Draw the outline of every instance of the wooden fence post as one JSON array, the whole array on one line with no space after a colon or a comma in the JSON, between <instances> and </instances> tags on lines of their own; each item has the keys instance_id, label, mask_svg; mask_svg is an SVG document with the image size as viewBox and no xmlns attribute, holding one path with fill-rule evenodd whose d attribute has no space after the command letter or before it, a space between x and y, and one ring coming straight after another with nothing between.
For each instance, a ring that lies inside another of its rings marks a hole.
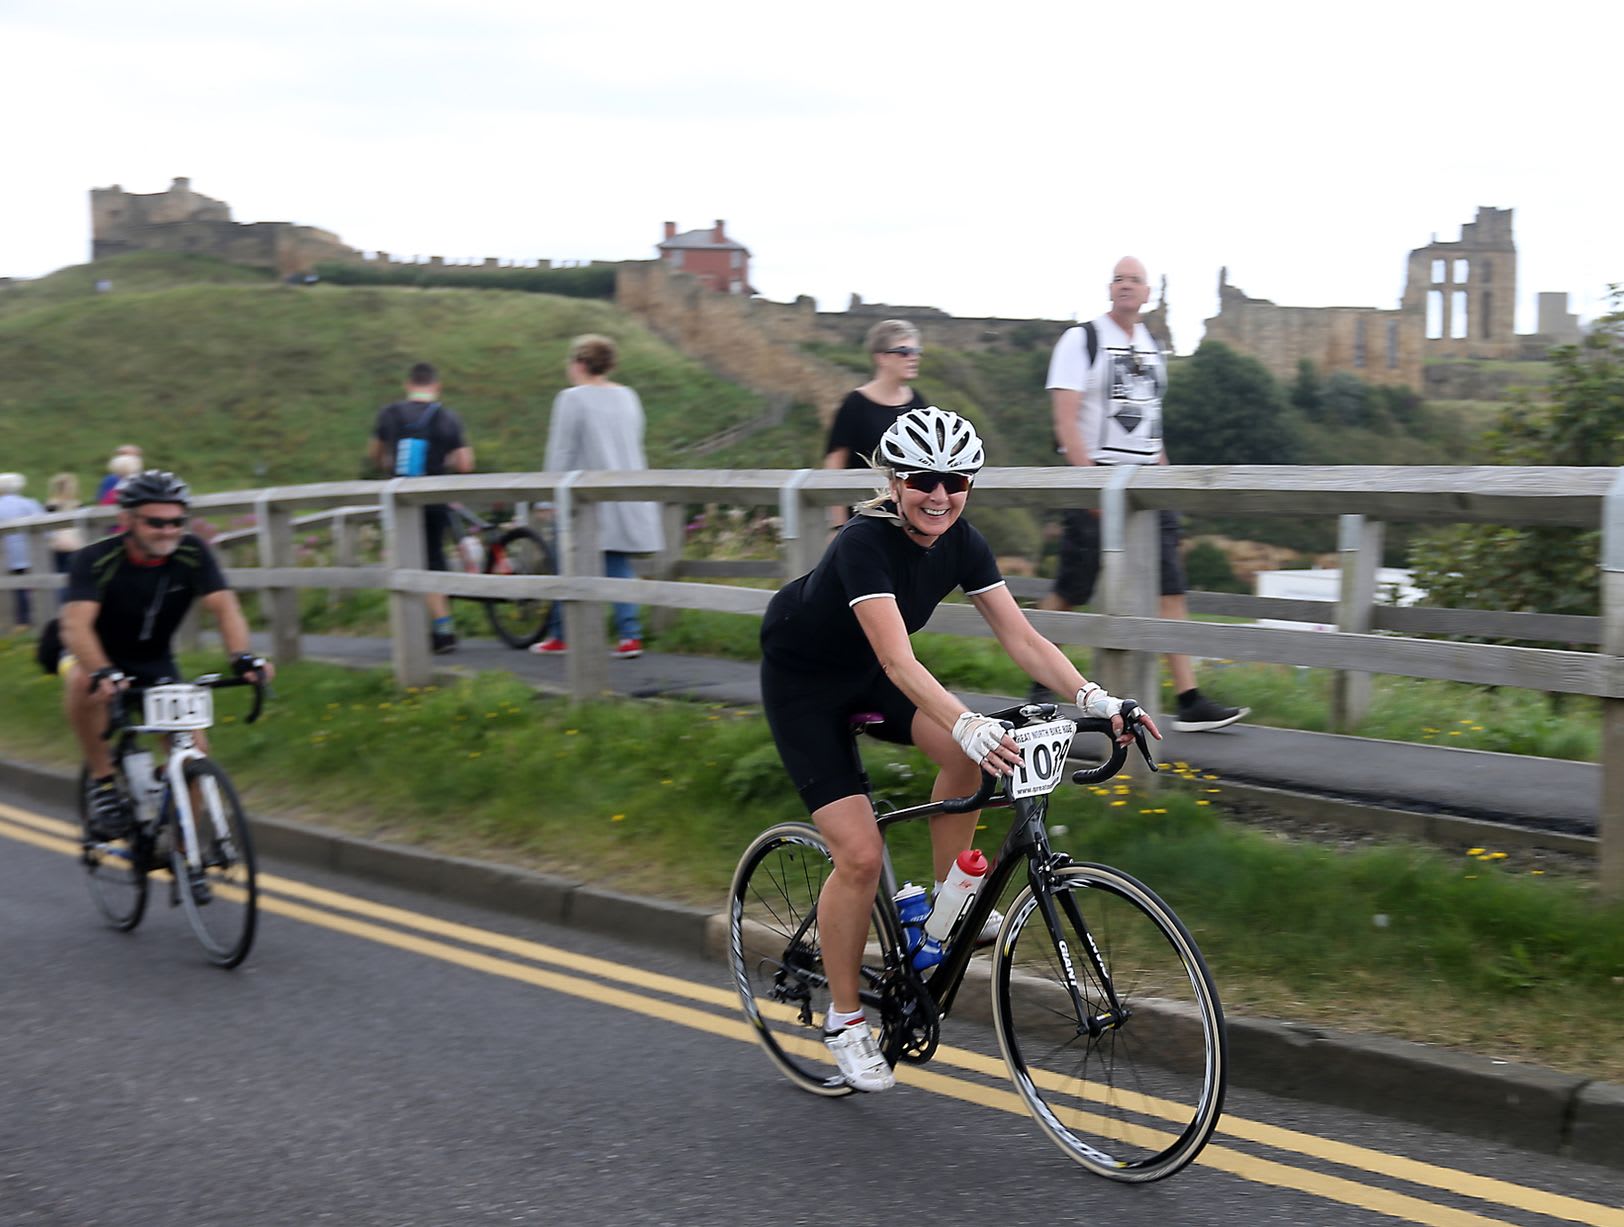
<instances>
[{"instance_id":1,"label":"wooden fence post","mask_svg":"<svg viewBox=\"0 0 1624 1227\"><path fill-rule=\"evenodd\" d=\"M818 514L818 509L807 500L802 489L805 482L816 470L807 468L795 471L780 489L779 497L784 574L784 580L794 579L810 571L816 564L827 544L824 521Z\"/></svg>"},{"instance_id":2,"label":"wooden fence post","mask_svg":"<svg viewBox=\"0 0 1624 1227\"><path fill-rule=\"evenodd\" d=\"M1384 524L1359 515L1341 515L1339 519L1339 549L1340 571L1337 630L1351 633L1370 633L1373 626L1373 609L1377 596L1377 575L1383 548ZM1333 673L1331 687L1330 720L1332 731L1350 733L1368 710L1371 693L1371 677L1369 673L1338 670Z\"/></svg>"},{"instance_id":3,"label":"wooden fence post","mask_svg":"<svg viewBox=\"0 0 1624 1227\"><path fill-rule=\"evenodd\" d=\"M380 500L384 533L384 552L390 574L388 580L392 659L397 683L403 687L428 685L432 678L429 638L429 620L423 595L399 587L400 572L425 570L427 562L423 508L421 504L403 502L398 496L398 483L404 479L396 478L385 482Z\"/></svg>"},{"instance_id":4,"label":"wooden fence post","mask_svg":"<svg viewBox=\"0 0 1624 1227\"><path fill-rule=\"evenodd\" d=\"M1138 466L1117 465L1101 495L1101 563L1098 589L1101 613L1121 617L1157 617L1159 605L1160 550L1159 512L1154 509L1130 509L1127 489L1137 474ZM1112 695L1137 698L1152 714L1159 708L1159 678L1157 656L1152 652L1102 648L1096 653L1098 680Z\"/></svg>"},{"instance_id":5,"label":"wooden fence post","mask_svg":"<svg viewBox=\"0 0 1624 1227\"><path fill-rule=\"evenodd\" d=\"M566 663L566 676L572 697L578 701L596 697L606 690L608 641L604 626L607 609L602 600L577 600L566 603L564 615L565 638L569 648ZM561 549L561 561L566 575L581 577L602 576L604 568L600 544L598 507L595 501L578 497L572 488L582 471L573 471L559 484L556 500Z\"/></svg>"},{"instance_id":6,"label":"wooden fence post","mask_svg":"<svg viewBox=\"0 0 1624 1227\"><path fill-rule=\"evenodd\" d=\"M300 594L297 588L279 585L261 588L261 606L269 625L271 660L292 664L300 659L299 606ZM273 501L271 491L265 491L256 499L256 537L260 568L291 568L294 564L292 511Z\"/></svg>"},{"instance_id":7,"label":"wooden fence post","mask_svg":"<svg viewBox=\"0 0 1624 1227\"><path fill-rule=\"evenodd\" d=\"M1601 787L1598 810L1598 881L1602 893L1614 899L1624 897L1624 699L1602 698ZM1601 582L1602 653L1612 657L1615 676L1624 655L1624 468L1620 469L1604 499L1602 523Z\"/></svg>"}]
</instances>

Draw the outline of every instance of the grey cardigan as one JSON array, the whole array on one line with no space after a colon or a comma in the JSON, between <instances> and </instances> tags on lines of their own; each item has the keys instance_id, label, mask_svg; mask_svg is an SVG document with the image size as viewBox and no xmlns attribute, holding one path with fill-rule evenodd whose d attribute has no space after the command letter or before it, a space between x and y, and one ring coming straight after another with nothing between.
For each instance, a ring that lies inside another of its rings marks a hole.
<instances>
[{"instance_id":1,"label":"grey cardigan","mask_svg":"<svg viewBox=\"0 0 1624 1227\"><path fill-rule=\"evenodd\" d=\"M548 471L593 470L645 470L647 466L643 450L644 412L635 390L619 385L578 385L562 390L555 399L549 429L545 463ZM651 502L608 501L599 507L600 548L629 554L654 552L664 548L658 503Z\"/></svg>"}]
</instances>

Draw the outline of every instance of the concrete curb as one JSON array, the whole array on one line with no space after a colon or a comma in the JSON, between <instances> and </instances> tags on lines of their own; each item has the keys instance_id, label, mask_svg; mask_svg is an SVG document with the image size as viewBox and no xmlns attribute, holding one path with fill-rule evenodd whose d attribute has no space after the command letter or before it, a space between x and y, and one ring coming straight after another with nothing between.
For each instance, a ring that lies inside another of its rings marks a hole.
<instances>
[{"instance_id":1,"label":"concrete curb","mask_svg":"<svg viewBox=\"0 0 1624 1227\"><path fill-rule=\"evenodd\" d=\"M1338 1106L1624 1170L1624 1087L1531 1066L1379 1037L1358 1036L1295 1023L1229 1017L1233 1083L1272 1094ZM654 945L720 962L727 960L727 916L667 901L628 895L552 875L357 838L291 820L254 815L256 846L266 855L442 897L449 900ZM0 783L43 805L72 807L76 781L71 773L0 759ZM988 964L973 963L955 1002L954 1015L991 1026Z\"/></svg>"}]
</instances>

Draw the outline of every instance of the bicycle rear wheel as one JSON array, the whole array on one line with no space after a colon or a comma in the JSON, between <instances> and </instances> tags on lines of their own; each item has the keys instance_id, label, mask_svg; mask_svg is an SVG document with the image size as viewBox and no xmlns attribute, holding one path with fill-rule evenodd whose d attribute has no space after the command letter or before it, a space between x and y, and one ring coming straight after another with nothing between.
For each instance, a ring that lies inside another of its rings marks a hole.
<instances>
[{"instance_id":1,"label":"bicycle rear wheel","mask_svg":"<svg viewBox=\"0 0 1624 1227\"><path fill-rule=\"evenodd\" d=\"M1193 1160L1209 1140L1221 1113L1228 1068L1226 1032L1221 1007L1210 973L1186 928L1154 893L1127 875L1101 865L1072 865L1053 870L1052 909L1065 947L1059 949L1044 918L1043 903L1027 885L1010 906L995 949L992 988L997 1037L1018 1092L1042 1130L1068 1156L1099 1175L1124 1182L1146 1182L1172 1175ZM1080 1025L1065 976L1073 968L1088 1027ZM1112 1011L1108 982L1120 1008Z\"/></svg>"},{"instance_id":2,"label":"bicycle rear wheel","mask_svg":"<svg viewBox=\"0 0 1624 1227\"><path fill-rule=\"evenodd\" d=\"M211 761L202 759L187 762L184 769L192 800L197 865L190 865L173 798L169 798L168 815L172 837L171 868L177 892L191 927L213 963L226 969L238 966L252 947L257 921L257 875L251 835L237 795L227 775Z\"/></svg>"},{"instance_id":3,"label":"bicycle rear wheel","mask_svg":"<svg viewBox=\"0 0 1624 1227\"><path fill-rule=\"evenodd\" d=\"M769 828L754 840L738 863L730 895L730 961L746 1017L768 1057L797 1086L817 1095L838 1096L850 1093L821 1037L829 1000L815 909L823 884L833 870L829 848L814 826L794 821ZM880 989L896 972L888 918L876 899L862 970L861 993L870 1024L878 1030L881 1019ZM896 1061L898 1043L883 1034L880 1041L889 1061Z\"/></svg>"},{"instance_id":4,"label":"bicycle rear wheel","mask_svg":"<svg viewBox=\"0 0 1624 1227\"><path fill-rule=\"evenodd\" d=\"M544 539L530 528L521 526L508 530L489 547L484 568L486 574L529 576L558 575L556 559L551 548ZM487 598L485 609L494 633L510 647L523 650L541 639L555 602L532 597L516 599Z\"/></svg>"},{"instance_id":5,"label":"bicycle rear wheel","mask_svg":"<svg viewBox=\"0 0 1624 1227\"><path fill-rule=\"evenodd\" d=\"M147 900L148 870L145 837L137 825L125 837L114 841L99 841L90 834L88 797L90 780L88 768L82 768L78 789L82 847L81 862L85 869L92 899L110 926L121 931L133 930L143 918ZM115 763L115 779L121 793L129 804L130 792L120 764Z\"/></svg>"}]
</instances>

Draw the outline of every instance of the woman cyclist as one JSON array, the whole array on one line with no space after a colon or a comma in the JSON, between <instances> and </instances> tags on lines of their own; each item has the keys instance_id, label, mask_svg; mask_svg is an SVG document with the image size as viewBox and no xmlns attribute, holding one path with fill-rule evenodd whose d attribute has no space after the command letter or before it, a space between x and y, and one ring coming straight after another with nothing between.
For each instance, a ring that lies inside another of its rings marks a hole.
<instances>
[{"instance_id":1,"label":"woman cyclist","mask_svg":"<svg viewBox=\"0 0 1624 1227\"><path fill-rule=\"evenodd\" d=\"M984 537L961 518L974 477L984 463L983 445L970 423L952 412L926 407L907 411L883 433L874 460L883 486L838 533L813 571L787 584L771 600L762 625L762 691L766 716L781 757L814 822L830 846L834 865L818 901L821 946L832 997L823 1033L845 1080L857 1090L882 1091L895 1082L863 1017L858 991L862 950L881 873L883 844L850 747L849 716L862 711L884 714L875 736L920 748L939 768L932 799L973 794L983 771L1008 775L1019 761L1019 749L997 721L970 711L915 659L909 639L955 587L968 595L1011 658L1034 680L1075 699L1084 715L1110 718L1122 738L1121 702L1085 680L1063 653L1033 629L1007 589ZM929 820L936 882L944 880L956 856L969 847L979 814L941 814ZM1161 737L1147 716L1144 727Z\"/></svg>"}]
</instances>

